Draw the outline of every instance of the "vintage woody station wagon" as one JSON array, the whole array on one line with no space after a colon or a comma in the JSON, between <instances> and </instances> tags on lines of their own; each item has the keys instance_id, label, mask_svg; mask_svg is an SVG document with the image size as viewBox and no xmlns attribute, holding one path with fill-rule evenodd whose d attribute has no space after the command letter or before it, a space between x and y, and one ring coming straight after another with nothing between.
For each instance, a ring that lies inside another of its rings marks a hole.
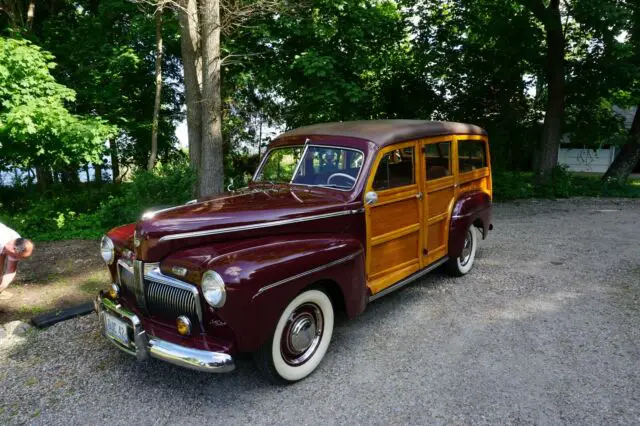
<instances>
[{"instance_id":1,"label":"vintage woody station wagon","mask_svg":"<svg viewBox=\"0 0 640 426\"><path fill-rule=\"evenodd\" d=\"M113 285L95 300L103 334L120 349L141 359L149 356L208 373L233 371L235 353L252 352L261 371L274 382L293 382L310 375L325 355L332 335L335 313L342 310L350 319L363 311L369 302L399 288L443 264L454 275L464 275L472 268L479 239L490 231L492 188L489 150L486 131L476 126L458 123L403 120L386 120L319 124L284 133L272 142L248 188L145 214L139 222L112 229L101 243L101 253L111 272Z\"/></svg>"}]
</instances>

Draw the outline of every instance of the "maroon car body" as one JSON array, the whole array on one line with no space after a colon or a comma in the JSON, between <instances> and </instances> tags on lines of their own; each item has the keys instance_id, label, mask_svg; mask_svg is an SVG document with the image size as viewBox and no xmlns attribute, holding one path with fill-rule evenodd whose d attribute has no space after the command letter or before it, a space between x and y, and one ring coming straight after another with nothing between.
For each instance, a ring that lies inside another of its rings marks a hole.
<instances>
[{"instance_id":1,"label":"maroon car body","mask_svg":"<svg viewBox=\"0 0 640 426\"><path fill-rule=\"evenodd\" d=\"M251 183L248 187L218 196L199 199L186 204L147 214L136 223L112 229L107 235L112 244L113 258L107 262L115 288L99 296L96 303L104 334L119 348L140 358L150 355L179 365L204 371L230 371L233 367L233 356L240 352L255 352L269 342L281 316L290 302L306 289L319 288L329 296L336 310L343 310L350 319L364 310L372 295L367 283L366 263L367 235L365 208L365 193L376 155L385 145L349 131L306 132L302 130L283 135L270 144L269 149L301 145L347 148L362 153L360 170L352 188L345 190L328 187L260 182ZM460 196L453 209L449 235L450 256L459 256L464 249L465 233L475 224L485 237L491 224L491 194L480 191L468 191ZM224 281L225 301L222 307L210 306L200 288L205 271L213 271ZM126 326L126 335L116 338L106 330L105 317L120 319ZM179 334L175 319L181 315L191 327L188 333ZM441 133L459 133L459 128L444 127ZM418 137L415 131L406 136L406 141ZM400 127L406 122L384 121ZM429 135L438 134L431 128L423 131ZM484 134L480 129L473 127L474 134Z\"/></svg>"}]
</instances>

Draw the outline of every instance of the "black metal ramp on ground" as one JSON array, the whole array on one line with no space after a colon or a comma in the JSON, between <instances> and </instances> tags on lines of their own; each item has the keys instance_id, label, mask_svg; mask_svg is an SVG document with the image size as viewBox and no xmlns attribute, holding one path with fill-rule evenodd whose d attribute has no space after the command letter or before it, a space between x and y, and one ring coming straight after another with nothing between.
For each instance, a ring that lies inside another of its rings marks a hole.
<instances>
[{"instance_id":1,"label":"black metal ramp on ground","mask_svg":"<svg viewBox=\"0 0 640 426\"><path fill-rule=\"evenodd\" d=\"M59 309L38 315L31 320L33 325L38 328L46 328L59 322L79 316L86 315L94 311L94 306L93 302L87 302L69 308Z\"/></svg>"}]
</instances>

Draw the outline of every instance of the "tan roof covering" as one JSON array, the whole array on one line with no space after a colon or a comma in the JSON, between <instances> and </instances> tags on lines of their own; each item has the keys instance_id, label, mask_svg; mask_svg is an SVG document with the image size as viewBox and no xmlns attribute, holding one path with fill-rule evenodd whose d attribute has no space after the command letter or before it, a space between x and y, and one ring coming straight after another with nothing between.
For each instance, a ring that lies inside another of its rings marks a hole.
<instances>
[{"instance_id":1,"label":"tan roof covering","mask_svg":"<svg viewBox=\"0 0 640 426\"><path fill-rule=\"evenodd\" d=\"M298 128L282 134L276 139L295 136L310 136L314 135L331 136L342 136L359 138L371 141L382 147L393 143L425 137L452 134L464 134L487 135L487 131L477 126L463 123L419 120L372 120L370 121L354 121L317 124Z\"/></svg>"}]
</instances>

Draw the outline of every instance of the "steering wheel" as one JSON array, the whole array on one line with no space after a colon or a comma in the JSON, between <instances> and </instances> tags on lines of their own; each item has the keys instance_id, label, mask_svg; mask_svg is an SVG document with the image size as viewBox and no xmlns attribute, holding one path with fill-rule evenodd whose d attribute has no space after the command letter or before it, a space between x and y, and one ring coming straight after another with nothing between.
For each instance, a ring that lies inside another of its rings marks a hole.
<instances>
[{"instance_id":1,"label":"steering wheel","mask_svg":"<svg viewBox=\"0 0 640 426\"><path fill-rule=\"evenodd\" d=\"M339 173L334 173L330 175L327 179L327 184L330 184L330 181L335 177L342 177L352 181L352 183L355 183L356 182L356 178L352 177L352 176L345 173L343 173L337 172Z\"/></svg>"}]
</instances>

